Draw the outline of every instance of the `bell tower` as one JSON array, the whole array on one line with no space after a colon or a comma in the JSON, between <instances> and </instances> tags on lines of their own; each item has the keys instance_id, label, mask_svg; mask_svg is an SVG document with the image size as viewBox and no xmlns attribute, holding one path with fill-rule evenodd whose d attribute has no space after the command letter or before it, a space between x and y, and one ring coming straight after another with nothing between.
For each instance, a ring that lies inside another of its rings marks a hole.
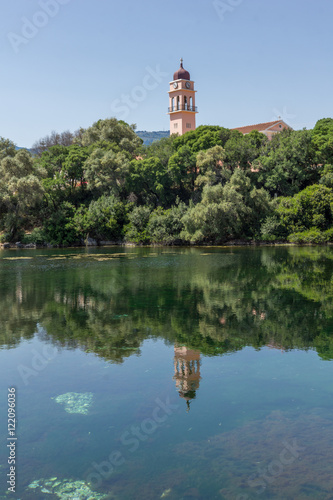
<instances>
[{"instance_id":1,"label":"bell tower","mask_svg":"<svg viewBox=\"0 0 333 500\"><path fill-rule=\"evenodd\" d=\"M184 69L183 64L183 59L181 59L179 70L174 73L173 80L170 84L169 97L169 105L168 112L170 116L170 135L175 134L183 135L183 134L196 128L196 117L197 109L195 105L195 98L194 81L191 81L189 72Z\"/></svg>"}]
</instances>

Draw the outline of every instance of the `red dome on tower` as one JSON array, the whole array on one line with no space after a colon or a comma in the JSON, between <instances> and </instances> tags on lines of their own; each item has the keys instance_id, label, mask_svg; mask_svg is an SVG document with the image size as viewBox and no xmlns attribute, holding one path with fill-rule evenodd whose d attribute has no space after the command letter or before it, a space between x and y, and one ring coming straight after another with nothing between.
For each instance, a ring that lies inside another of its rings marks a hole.
<instances>
[{"instance_id":1,"label":"red dome on tower","mask_svg":"<svg viewBox=\"0 0 333 500\"><path fill-rule=\"evenodd\" d=\"M179 70L174 73L174 75L173 79L176 80L182 79L185 80L190 80L190 73L183 68L183 59L181 59L180 66Z\"/></svg>"}]
</instances>

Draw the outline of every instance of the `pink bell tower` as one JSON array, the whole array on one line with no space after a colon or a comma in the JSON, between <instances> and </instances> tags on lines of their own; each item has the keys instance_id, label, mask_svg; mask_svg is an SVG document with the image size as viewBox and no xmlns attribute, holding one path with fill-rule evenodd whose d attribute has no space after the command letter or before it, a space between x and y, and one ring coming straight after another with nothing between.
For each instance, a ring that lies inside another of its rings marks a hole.
<instances>
[{"instance_id":1,"label":"pink bell tower","mask_svg":"<svg viewBox=\"0 0 333 500\"><path fill-rule=\"evenodd\" d=\"M196 128L196 117L197 109L195 105L195 98L194 81L191 81L190 77L190 73L183 68L183 59L181 59L179 70L174 73L173 81L170 82L168 115L170 115L170 135L175 134L183 135L183 134Z\"/></svg>"}]
</instances>

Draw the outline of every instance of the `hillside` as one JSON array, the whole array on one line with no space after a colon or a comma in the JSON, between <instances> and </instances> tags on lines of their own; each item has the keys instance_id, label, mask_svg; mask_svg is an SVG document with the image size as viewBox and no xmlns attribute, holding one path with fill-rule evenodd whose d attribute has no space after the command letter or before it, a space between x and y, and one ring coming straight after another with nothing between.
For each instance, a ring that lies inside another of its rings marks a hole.
<instances>
[{"instance_id":1,"label":"hillside","mask_svg":"<svg viewBox=\"0 0 333 500\"><path fill-rule=\"evenodd\" d=\"M157 140L159 140L164 137L169 137L170 135L170 131L154 131L150 132L146 131L136 131L136 134L144 141L144 145L148 145Z\"/></svg>"}]
</instances>

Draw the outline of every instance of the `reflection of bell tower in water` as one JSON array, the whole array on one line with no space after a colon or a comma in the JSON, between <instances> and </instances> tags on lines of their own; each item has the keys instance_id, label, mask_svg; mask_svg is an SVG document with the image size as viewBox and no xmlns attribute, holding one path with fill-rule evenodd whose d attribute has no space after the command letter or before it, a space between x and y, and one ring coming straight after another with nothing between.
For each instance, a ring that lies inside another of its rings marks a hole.
<instances>
[{"instance_id":1,"label":"reflection of bell tower in water","mask_svg":"<svg viewBox=\"0 0 333 500\"><path fill-rule=\"evenodd\" d=\"M189 349L184 346L179 346L175 345L174 350L175 355L174 358L174 362L175 374L173 378L176 382L176 387L179 393L179 396L186 400L187 408L189 412L191 399L192 400L196 398L196 392L199 388L201 376L200 375L200 368L201 362L200 358L201 354L200 351Z\"/></svg>"}]
</instances>

